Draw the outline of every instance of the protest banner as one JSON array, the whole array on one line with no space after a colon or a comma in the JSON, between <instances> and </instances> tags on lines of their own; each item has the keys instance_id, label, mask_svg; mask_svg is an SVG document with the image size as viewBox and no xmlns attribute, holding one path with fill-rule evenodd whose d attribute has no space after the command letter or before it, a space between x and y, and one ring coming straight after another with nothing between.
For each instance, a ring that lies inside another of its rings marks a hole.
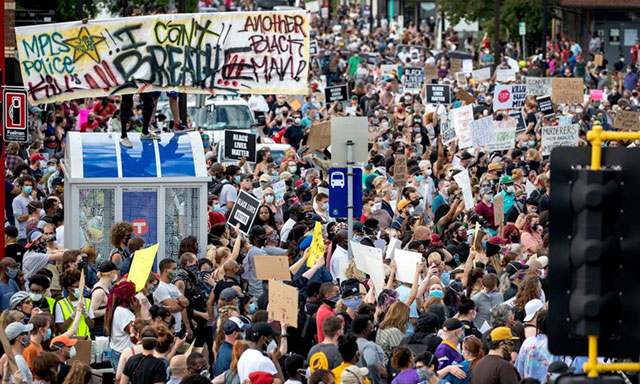
<instances>
[{"instance_id":1,"label":"protest banner","mask_svg":"<svg viewBox=\"0 0 640 384\"><path fill-rule=\"evenodd\" d=\"M397 76L398 74L398 66L395 64L383 64L380 66L381 70L381 75L384 76Z\"/></svg>"},{"instance_id":2,"label":"protest banner","mask_svg":"<svg viewBox=\"0 0 640 384\"><path fill-rule=\"evenodd\" d=\"M496 85L493 97L493 110L514 109L523 107L526 99L526 94L527 90L526 85L520 84L511 84L507 85Z\"/></svg>"},{"instance_id":3,"label":"protest banner","mask_svg":"<svg viewBox=\"0 0 640 384\"><path fill-rule=\"evenodd\" d=\"M450 113L451 120L454 127L456 137L458 140L458 144L461 149L467 148L472 146L471 128L471 124L473 120L473 108L470 104L462 107L451 110Z\"/></svg>"},{"instance_id":4,"label":"protest banner","mask_svg":"<svg viewBox=\"0 0 640 384\"><path fill-rule=\"evenodd\" d=\"M515 119L516 121L516 132L521 132L525 130L526 128L526 124L525 119L523 113L519 110L513 110L509 112L509 118L511 119Z\"/></svg>"},{"instance_id":5,"label":"protest banner","mask_svg":"<svg viewBox=\"0 0 640 384\"><path fill-rule=\"evenodd\" d=\"M143 249L141 249L136 251L129 270L127 281L133 282L136 287L136 292L141 291L146 285L149 278L149 275L152 269L157 251L159 247L159 243Z\"/></svg>"},{"instance_id":6,"label":"protest banner","mask_svg":"<svg viewBox=\"0 0 640 384\"><path fill-rule=\"evenodd\" d=\"M274 256L270 255L260 256L256 255L254 258L254 262L256 273L256 277L260 280L269 280L273 279L281 281L291 281L291 273L289 269L289 263L288 256L285 255L281 256Z\"/></svg>"},{"instance_id":7,"label":"protest banner","mask_svg":"<svg viewBox=\"0 0 640 384\"><path fill-rule=\"evenodd\" d=\"M269 318L280 322L283 328L286 329L286 326L297 328L298 322L298 313L299 293L297 288L274 280L269 280L268 289L269 290L268 295L269 295L268 306Z\"/></svg>"},{"instance_id":8,"label":"protest banner","mask_svg":"<svg viewBox=\"0 0 640 384\"><path fill-rule=\"evenodd\" d=\"M620 109L616 112L615 117L614 128L622 130L640 130L640 112L628 111Z\"/></svg>"},{"instance_id":9,"label":"protest banner","mask_svg":"<svg viewBox=\"0 0 640 384\"><path fill-rule=\"evenodd\" d=\"M462 100L468 103L469 104L474 103L476 100L473 96L468 93L465 89L460 88L456 94L456 98L460 100Z\"/></svg>"},{"instance_id":10,"label":"protest banner","mask_svg":"<svg viewBox=\"0 0 640 384\"><path fill-rule=\"evenodd\" d=\"M310 247L310 254L306 262L307 267L313 267L317 261L324 257L325 248L323 236L322 231L322 224L320 221L316 221L314 226L313 233L312 241Z\"/></svg>"},{"instance_id":11,"label":"protest banner","mask_svg":"<svg viewBox=\"0 0 640 384\"><path fill-rule=\"evenodd\" d=\"M552 149L559 146L577 146L579 138L579 124L570 124L572 125L558 126L543 126L541 130L542 134L542 153L545 155L550 154Z\"/></svg>"},{"instance_id":12,"label":"protest banner","mask_svg":"<svg viewBox=\"0 0 640 384\"><path fill-rule=\"evenodd\" d=\"M496 72L496 81L501 83L512 82L510 81L515 81L516 77L516 73L514 70L510 69L497 69Z\"/></svg>"},{"instance_id":13,"label":"protest banner","mask_svg":"<svg viewBox=\"0 0 640 384\"><path fill-rule=\"evenodd\" d=\"M437 67L433 64L428 64L426 65L425 66L424 75L425 81L429 81L431 80L438 79L439 78L438 71Z\"/></svg>"},{"instance_id":14,"label":"protest banner","mask_svg":"<svg viewBox=\"0 0 640 384\"><path fill-rule=\"evenodd\" d=\"M440 124L442 140L443 144L448 144L453 141L455 140L455 130L453 125L449 119L443 119Z\"/></svg>"},{"instance_id":15,"label":"protest banner","mask_svg":"<svg viewBox=\"0 0 640 384\"><path fill-rule=\"evenodd\" d=\"M286 192L286 184L284 180L282 180L275 183L271 186L274 192L275 198L275 202L276 206L280 206L285 203L284 202L284 195Z\"/></svg>"},{"instance_id":16,"label":"protest banner","mask_svg":"<svg viewBox=\"0 0 640 384\"><path fill-rule=\"evenodd\" d=\"M407 160L405 155L394 155L394 166L393 164L394 171L393 175L394 185L400 187L404 187L406 184L408 171L407 166Z\"/></svg>"},{"instance_id":17,"label":"protest banner","mask_svg":"<svg viewBox=\"0 0 640 384\"><path fill-rule=\"evenodd\" d=\"M583 92L583 78L566 78L554 77L552 80L552 92L551 94L553 103L558 104L573 104L575 103L580 104L584 103Z\"/></svg>"},{"instance_id":18,"label":"protest banner","mask_svg":"<svg viewBox=\"0 0 640 384\"><path fill-rule=\"evenodd\" d=\"M323 122L315 122L311 125L308 141L308 145L311 151L316 150L323 150L331 144L331 121L325 121Z\"/></svg>"},{"instance_id":19,"label":"protest banner","mask_svg":"<svg viewBox=\"0 0 640 384\"><path fill-rule=\"evenodd\" d=\"M408 67L404 69L403 84L404 92L417 93L421 91L424 80L424 72L422 69L413 67Z\"/></svg>"},{"instance_id":20,"label":"protest banner","mask_svg":"<svg viewBox=\"0 0 640 384\"><path fill-rule=\"evenodd\" d=\"M413 283L413 279L415 274L416 264L418 264L423 258L421 253L420 253L398 249L394 251L394 257L397 266L395 279L404 283Z\"/></svg>"},{"instance_id":21,"label":"protest banner","mask_svg":"<svg viewBox=\"0 0 640 384\"><path fill-rule=\"evenodd\" d=\"M467 83L466 82L466 78L465 73L461 72L459 72L455 74L456 81L459 87L466 87Z\"/></svg>"},{"instance_id":22,"label":"protest banner","mask_svg":"<svg viewBox=\"0 0 640 384\"><path fill-rule=\"evenodd\" d=\"M384 284L384 271L382 259L382 251L380 248L370 247L351 241L351 247L357 269L369 275L373 282L376 296L382 291Z\"/></svg>"},{"instance_id":23,"label":"protest banner","mask_svg":"<svg viewBox=\"0 0 640 384\"><path fill-rule=\"evenodd\" d=\"M546 95L546 96L537 97L536 99L537 105L537 110L542 113L545 117L553 116L555 113L554 107L550 95Z\"/></svg>"},{"instance_id":24,"label":"protest banner","mask_svg":"<svg viewBox=\"0 0 640 384\"><path fill-rule=\"evenodd\" d=\"M472 78L476 81L485 81L490 79L491 77L491 70L489 66L485 68L474 70L472 72Z\"/></svg>"},{"instance_id":25,"label":"protest banner","mask_svg":"<svg viewBox=\"0 0 640 384\"><path fill-rule=\"evenodd\" d=\"M462 59L456 58L451 58L450 61L450 67L449 72L452 73L460 72L462 69Z\"/></svg>"},{"instance_id":26,"label":"protest banner","mask_svg":"<svg viewBox=\"0 0 640 384\"><path fill-rule=\"evenodd\" d=\"M256 135L254 134L228 130L225 130L225 142L224 149L225 159L236 160L240 160L244 157L249 161L256 162Z\"/></svg>"},{"instance_id":27,"label":"protest banner","mask_svg":"<svg viewBox=\"0 0 640 384\"><path fill-rule=\"evenodd\" d=\"M551 78L531 77L526 78L527 91L527 95L539 96L550 95L552 88L551 82Z\"/></svg>"},{"instance_id":28,"label":"protest banner","mask_svg":"<svg viewBox=\"0 0 640 384\"><path fill-rule=\"evenodd\" d=\"M471 59L463 59L462 62L462 72L467 73L471 73L473 70L473 60Z\"/></svg>"},{"instance_id":29,"label":"protest banner","mask_svg":"<svg viewBox=\"0 0 640 384\"><path fill-rule=\"evenodd\" d=\"M512 119L498 121L494 120L493 122L494 142L486 146L487 152L507 150L513 148L515 145L515 136L517 125L517 121L513 119Z\"/></svg>"},{"instance_id":30,"label":"protest banner","mask_svg":"<svg viewBox=\"0 0 640 384\"><path fill-rule=\"evenodd\" d=\"M246 235L251 227L257 215L260 204L260 200L249 194L243 191L240 191L229 215L228 224L232 227L239 225L239 230Z\"/></svg>"},{"instance_id":31,"label":"protest banner","mask_svg":"<svg viewBox=\"0 0 640 384\"><path fill-rule=\"evenodd\" d=\"M591 89L589 90L591 98L591 99L595 101L599 101L603 99L603 90L601 89Z\"/></svg>"},{"instance_id":32,"label":"protest banner","mask_svg":"<svg viewBox=\"0 0 640 384\"><path fill-rule=\"evenodd\" d=\"M309 22L305 11L281 11L277 12L244 12L222 13L166 14L90 21L85 24L78 21L62 23L15 27L19 63L29 100L33 104L48 103L73 99L155 91L172 91L193 94L279 94L306 94L309 63Z\"/></svg>"},{"instance_id":33,"label":"protest banner","mask_svg":"<svg viewBox=\"0 0 640 384\"><path fill-rule=\"evenodd\" d=\"M325 94L325 100L326 104L331 104L336 101L344 101L348 100L349 95L348 88L348 84L343 84L339 85L330 87L326 87L324 92Z\"/></svg>"},{"instance_id":34,"label":"protest banner","mask_svg":"<svg viewBox=\"0 0 640 384\"><path fill-rule=\"evenodd\" d=\"M504 196L501 194L499 194L494 196L493 202L494 214L494 224L497 226L501 226L504 222Z\"/></svg>"},{"instance_id":35,"label":"protest banner","mask_svg":"<svg viewBox=\"0 0 640 384\"><path fill-rule=\"evenodd\" d=\"M471 128L472 142L474 147L482 147L487 145L492 144L495 138L493 130L493 117L491 116L480 119L472 121Z\"/></svg>"},{"instance_id":36,"label":"protest banner","mask_svg":"<svg viewBox=\"0 0 640 384\"><path fill-rule=\"evenodd\" d=\"M431 84L426 84L425 89L425 96L426 102L434 104L438 103L445 104L451 104L451 88L449 85Z\"/></svg>"},{"instance_id":37,"label":"protest banner","mask_svg":"<svg viewBox=\"0 0 640 384\"><path fill-rule=\"evenodd\" d=\"M374 124L370 124L368 127L368 143L372 144L375 143L376 137L377 137L382 134L383 128L383 126L379 124L378 125Z\"/></svg>"},{"instance_id":38,"label":"protest banner","mask_svg":"<svg viewBox=\"0 0 640 384\"><path fill-rule=\"evenodd\" d=\"M474 203L473 196L471 189L471 184L468 172L467 170L463 170L463 171L456 174L453 177L459 187L461 188L463 196L463 200L466 210L473 209L475 205Z\"/></svg>"}]
</instances>

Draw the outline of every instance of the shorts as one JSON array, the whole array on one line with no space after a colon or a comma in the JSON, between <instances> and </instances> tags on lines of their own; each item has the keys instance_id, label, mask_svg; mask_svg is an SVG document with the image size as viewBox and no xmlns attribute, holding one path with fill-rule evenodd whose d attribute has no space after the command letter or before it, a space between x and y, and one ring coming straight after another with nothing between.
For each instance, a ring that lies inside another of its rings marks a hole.
<instances>
[{"instance_id":1,"label":"shorts","mask_svg":"<svg viewBox=\"0 0 640 384\"><path fill-rule=\"evenodd\" d=\"M166 92L166 95L170 98L177 98L179 95L179 93L177 92ZM158 98L160 97L161 93L160 91L153 91L155 92L151 92L153 97L157 99Z\"/></svg>"}]
</instances>

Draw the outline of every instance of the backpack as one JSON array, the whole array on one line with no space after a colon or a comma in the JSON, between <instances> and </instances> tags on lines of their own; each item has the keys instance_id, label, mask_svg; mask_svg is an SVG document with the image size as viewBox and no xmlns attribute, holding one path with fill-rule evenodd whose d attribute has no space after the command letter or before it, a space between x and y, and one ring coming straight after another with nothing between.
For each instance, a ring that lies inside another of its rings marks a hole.
<instances>
[{"instance_id":1,"label":"backpack","mask_svg":"<svg viewBox=\"0 0 640 384\"><path fill-rule=\"evenodd\" d=\"M214 195L219 196L221 192L224 185L226 184L230 184L230 182L226 179L221 182L218 182L218 180L214 180L212 176L211 181L210 180L207 184L208 194L210 195Z\"/></svg>"}]
</instances>

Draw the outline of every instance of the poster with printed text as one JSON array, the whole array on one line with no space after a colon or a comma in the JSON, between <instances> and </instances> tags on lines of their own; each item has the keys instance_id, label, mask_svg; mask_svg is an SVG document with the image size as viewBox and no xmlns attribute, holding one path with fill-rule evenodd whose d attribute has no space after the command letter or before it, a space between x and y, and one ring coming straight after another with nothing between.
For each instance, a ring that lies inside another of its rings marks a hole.
<instances>
[{"instance_id":1,"label":"poster with printed text","mask_svg":"<svg viewBox=\"0 0 640 384\"><path fill-rule=\"evenodd\" d=\"M486 146L488 152L508 150L515 146L515 136L517 125L517 121L513 119L512 119L498 121L494 120L493 125L494 139L492 144Z\"/></svg>"},{"instance_id":2,"label":"poster with printed text","mask_svg":"<svg viewBox=\"0 0 640 384\"><path fill-rule=\"evenodd\" d=\"M462 107L451 110L450 115L450 119L453 123L458 144L460 148L464 149L472 146L471 125L473 121L473 108L470 104Z\"/></svg>"},{"instance_id":3,"label":"poster with printed text","mask_svg":"<svg viewBox=\"0 0 640 384\"><path fill-rule=\"evenodd\" d=\"M309 47L309 23L304 11L283 11L277 12L173 14L99 20L86 23L73 22L22 27L16 27L17 50L21 74L31 103L53 102L81 98L154 91L171 91L189 93L214 94L260 93L306 94L307 90Z\"/></svg>"}]
</instances>

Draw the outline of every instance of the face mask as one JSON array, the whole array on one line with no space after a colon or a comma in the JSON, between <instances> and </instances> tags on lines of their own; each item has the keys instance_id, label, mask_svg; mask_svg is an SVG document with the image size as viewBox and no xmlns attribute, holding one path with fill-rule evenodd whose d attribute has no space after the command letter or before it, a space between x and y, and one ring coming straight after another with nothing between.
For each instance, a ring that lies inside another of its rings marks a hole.
<instances>
[{"instance_id":1,"label":"face mask","mask_svg":"<svg viewBox=\"0 0 640 384\"><path fill-rule=\"evenodd\" d=\"M13 268L9 268L6 273L7 275L10 279L14 279L17 275L18 274L18 270Z\"/></svg>"},{"instance_id":2,"label":"face mask","mask_svg":"<svg viewBox=\"0 0 640 384\"><path fill-rule=\"evenodd\" d=\"M221 212L220 204L215 204L213 208L213 211L216 212Z\"/></svg>"},{"instance_id":3,"label":"face mask","mask_svg":"<svg viewBox=\"0 0 640 384\"><path fill-rule=\"evenodd\" d=\"M377 203L373 205L371 209L371 213L374 214L378 213L381 209L381 203Z\"/></svg>"},{"instance_id":4,"label":"face mask","mask_svg":"<svg viewBox=\"0 0 640 384\"><path fill-rule=\"evenodd\" d=\"M297 171L297 166L293 166L289 167L289 172L293 174Z\"/></svg>"},{"instance_id":5,"label":"face mask","mask_svg":"<svg viewBox=\"0 0 640 384\"><path fill-rule=\"evenodd\" d=\"M391 199L395 199L396 195L397 197L397 192L396 190L392 190L391 193Z\"/></svg>"},{"instance_id":6,"label":"face mask","mask_svg":"<svg viewBox=\"0 0 640 384\"><path fill-rule=\"evenodd\" d=\"M76 356L76 350L75 346L72 346L70 349L70 358L72 358Z\"/></svg>"},{"instance_id":7,"label":"face mask","mask_svg":"<svg viewBox=\"0 0 640 384\"><path fill-rule=\"evenodd\" d=\"M255 303L251 303L248 310L248 314L252 314L255 313L256 309L256 307Z\"/></svg>"},{"instance_id":8,"label":"face mask","mask_svg":"<svg viewBox=\"0 0 640 384\"><path fill-rule=\"evenodd\" d=\"M77 298L75 299L79 299L81 296L81 294L79 288L75 288L73 292L75 297Z\"/></svg>"},{"instance_id":9,"label":"face mask","mask_svg":"<svg viewBox=\"0 0 640 384\"><path fill-rule=\"evenodd\" d=\"M434 291L430 291L429 296L432 297L443 297L443 291L441 290L432 290Z\"/></svg>"},{"instance_id":10,"label":"face mask","mask_svg":"<svg viewBox=\"0 0 640 384\"><path fill-rule=\"evenodd\" d=\"M310 193L308 193L303 195L303 201L310 201L312 198L312 194Z\"/></svg>"},{"instance_id":11,"label":"face mask","mask_svg":"<svg viewBox=\"0 0 640 384\"><path fill-rule=\"evenodd\" d=\"M382 123L382 127L387 128L389 127L389 122L387 121L383 121Z\"/></svg>"},{"instance_id":12,"label":"face mask","mask_svg":"<svg viewBox=\"0 0 640 384\"><path fill-rule=\"evenodd\" d=\"M410 207L409 212L410 215L414 215L416 211L413 207Z\"/></svg>"},{"instance_id":13,"label":"face mask","mask_svg":"<svg viewBox=\"0 0 640 384\"><path fill-rule=\"evenodd\" d=\"M535 140L530 140L528 144L530 147L534 147L536 143Z\"/></svg>"},{"instance_id":14,"label":"face mask","mask_svg":"<svg viewBox=\"0 0 640 384\"><path fill-rule=\"evenodd\" d=\"M25 186L23 187L23 191L26 195L30 195L32 193L33 187L31 186Z\"/></svg>"},{"instance_id":15,"label":"face mask","mask_svg":"<svg viewBox=\"0 0 640 384\"><path fill-rule=\"evenodd\" d=\"M23 336L23 340L22 343L24 347L26 347L30 345L30 338L26 336Z\"/></svg>"},{"instance_id":16,"label":"face mask","mask_svg":"<svg viewBox=\"0 0 640 384\"><path fill-rule=\"evenodd\" d=\"M301 121L301 120L300 118L296 118L294 121L294 122L296 125L300 125Z\"/></svg>"},{"instance_id":17,"label":"face mask","mask_svg":"<svg viewBox=\"0 0 640 384\"><path fill-rule=\"evenodd\" d=\"M357 311L360 306L362 302L362 299L360 298L353 298L355 299L343 300L343 303L349 308L355 311Z\"/></svg>"},{"instance_id":18,"label":"face mask","mask_svg":"<svg viewBox=\"0 0 640 384\"><path fill-rule=\"evenodd\" d=\"M44 340L49 340L51 338L52 334L52 333L51 329L48 329L46 335L44 336Z\"/></svg>"},{"instance_id":19,"label":"face mask","mask_svg":"<svg viewBox=\"0 0 640 384\"><path fill-rule=\"evenodd\" d=\"M234 180L236 184L240 184L241 180L241 176L240 175L236 175L238 176L235 176Z\"/></svg>"},{"instance_id":20,"label":"face mask","mask_svg":"<svg viewBox=\"0 0 640 384\"><path fill-rule=\"evenodd\" d=\"M482 246L485 250L486 248L486 243L488 242L484 241L482 242Z\"/></svg>"},{"instance_id":21,"label":"face mask","mask_svg":"<svg viewBox=\"0 0 640 384\"><path fill-rule=\"evenodd\" d=\"M512 186L508 186L507 188L506 186L506 191L509 193L513 193L514 191L514 187Z\"/></svg>"},{"instance_id":22,"label":"face mask","mask_svg":"<svg viewBox=\"0 0 640 384\"><path fill-rule=\"evenodd\" d=\"M322 210L324 211L328 211L329 209L329 203L327 202L322 205Z\"/></svg>"},{"instance_id":23,"label":"face mask","mask_svg":"<svg viewBox=\"0 0 640 384\"><path fill-rule=\"evenodd\" d=\"M147 288L147 292L148 290L149 294L152 294L154 291L155 293L156 287L155 285L150 286L152 287Z\"/></svg>"},{"instance_id":24,"label":"face mask","mask_svg":"<svg viewBox=\"0 0 640 384\"><path fill-rule=\"evenodd\" d=\"M177 276L178 274L177 270L174 270L170 272L169 275L170 280L174 280Z\"/></svg>"},{"instance_id":25,"label":"face mask","mask_svg":"<svg viewBox=\"0 0 640 384\"><path fill-rule=\"evenodd\" d=\"M539 227L539 223L534 223L536 224L533 224L532 228L535 232Z\"/></svg>"},{"instance_id":26,"label":"face mask","mask_svg":"<svg viewBox=\"0 0 640 384\"><path fill-rule=\"evenodd\" d=\"M38 294L30 293L30 297L33 302L40 302L42 300L43 296L42 294Z\"/></svg>"},{"instance_id":27,"label":"face mask","mask_svg":"<svg viewBox=\"0 0 640 384\"><path fill-rule=\"evenodd\" d=\"M420 183L420 181L421 183L423 179L423 175L419 174L421 175L417 175L416 178L416 182Z\"/></svg>"},{"instance_id":28,"label":"face mask","mask_svg":"<svg viewBox=\"0 0 640 384\"><path fill-rule=\"evenodd\" d=\"M80 270L84 269L84 261L81 261L81 262L77 264L77 268Z\"/></svg>"},{"instance_id":29,"label":"face mask","mask_svg":"<svg viewBox=\"0 0 640 384\"><path fill-rule=\"evenodd\" d=\"M432 174L432 169L427 169L425 172L427 176L431 176Z\"/></svg>"},{"instance_id":30,"label":"face mask","mask_svg":"<svg viewBox=\"0 0 640 384\"><path fill-rule=\"evenodd\" d=\"M56 171L56 167L51 166L47 168L47 172L50 173L52 173Z\"/></svg>"},{"instance_id":31,"label":"face mask","mask_svg":"<svg viewBox=\"0 0 640 384\"><path fill-rule=\"evenodd\" d=\"M265 202L271 204L269 203L273 203L274 199L274 196L270 195L266 195L268 196L265 196Z\"/></svg>"}]
</instances>

